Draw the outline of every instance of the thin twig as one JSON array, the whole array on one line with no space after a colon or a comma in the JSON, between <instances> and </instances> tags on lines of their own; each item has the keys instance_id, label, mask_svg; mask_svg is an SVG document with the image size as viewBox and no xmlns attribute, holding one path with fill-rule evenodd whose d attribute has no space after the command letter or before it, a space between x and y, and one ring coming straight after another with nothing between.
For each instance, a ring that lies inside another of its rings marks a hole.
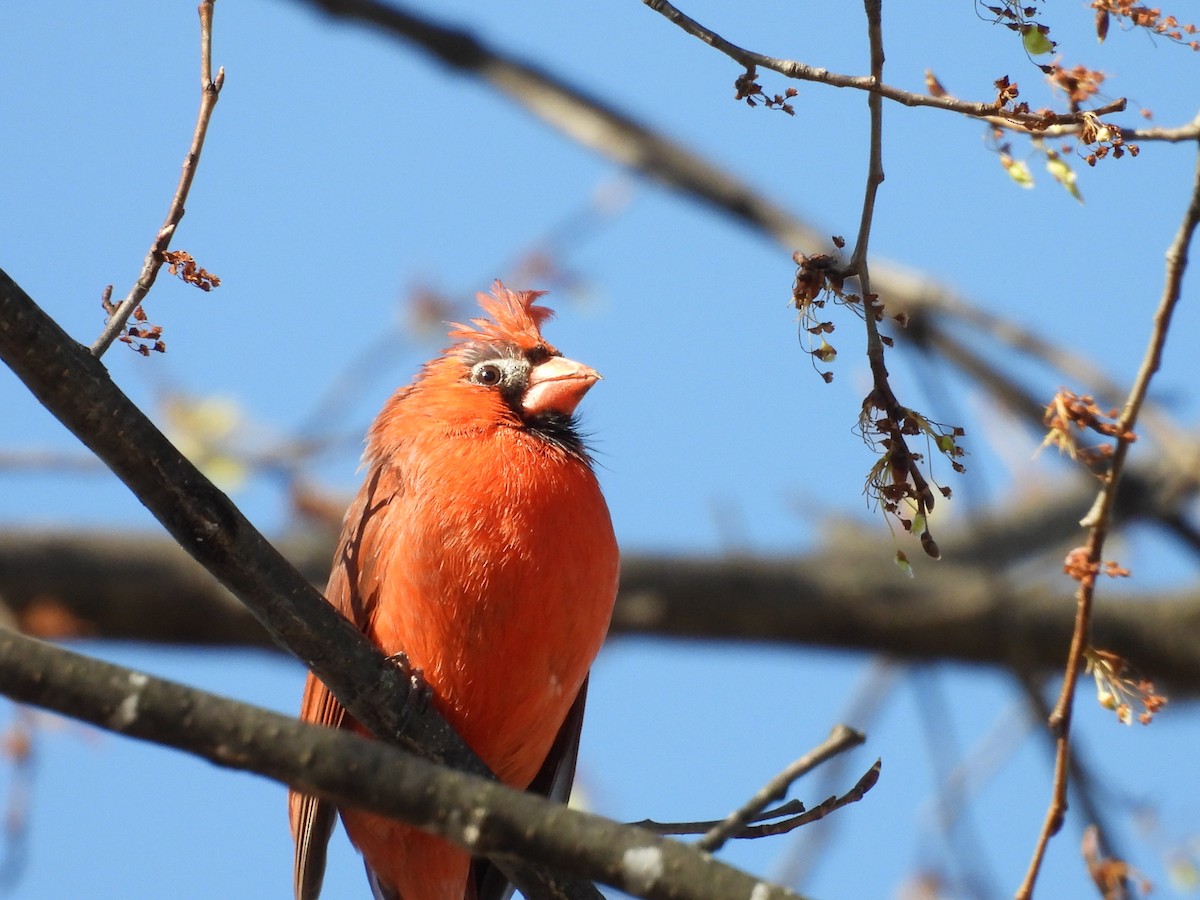
<instances>
[{"instance_id":1,"label":"thin twig","mask_svg":"<svg viewBox=\"0 0 1200 900\"><path fill-rule=\"evenodd\" d=\"M884 356L884 345L881 339L876 318L876 298L872 295L868 259L868 248L877 192L885 177L882 161L882 105L880 94L872 92L868 98L870 117L870 145L868 171L859 227L854 252L844 274L857 276L862 292L864 316L867 333L867 354L876 393L891 400L889 407L898 406L890 388ZM871 76L874 83L882 85L884 58L881 22L881 0L865 0L870 48Z\"/></svg>"},{"instance_id":2,"label":"thin twig","mask_svg":"<svg viewBox=\"0 0 1200 900\"><path fill-rule=\"evenodd\" d=\"M680 822L659 822L649 819L626 823L662 835L704 835L721 824L726 820L715 820ZM747 821L751 824L768 821L786 816L792 816L802 814L807 811L803 803L797 799L793 799L775 808L763 811ZM741 833L732 837L740 837Z\"/></svg>"},{"instance_id":3,"label":"thin twig","mask_svg":"<svg viewBox=\"0 0 1200 900\"><path fill-rule=\"evenodd\" d=\"M745 804L707 832L697 845L702 849L714 854L729 838L740 832L772 802L783 798L792 783L824 761L864 742L863 734L840 724L834 727L826 741L794 762L774 777Z\"/></svg>"},{"instance_id":4,"label":"thin twig","mask_svg":"<svg viewBox=\"0 0 1200 900\"><path fill-rule=\"evenodd\" d=\"M831 796L813 808L779 821L769 821L787 813L783 812L793 806L804 807L796 801L756 816L752 821L766 824L746 824L726 836L726 839L753 839L787 834L802 826L822 819L841 808L862 799L865 795L878 781L881 770L881 759L877 759L849 791L840 796ZM641 828L649 824L648 830L661 834L672 835L701 833L703 825L724 826L726 821L710 823L655 823L648 821L637 824ZM696 844L703 849L703 841Z\"/></svg>"},{"instance_id":5,"label":"thin twig","mask_svg":"<svg viewBox=\"0 0 1200 900\"><path fill-rule=\"evenodd\" d=\"M1070 751L1071 792L1073 801L1082 815L1082 819L1097 829L1097 840L1101 851L1105 856L1126 857L1117 844L1117 833L1110 820L1109 815L1118 811L1107 807L1101 798L1103 787L1089 764L1082 756L1078 748L1072 747ZM1043 693L1041 680L1028 671L1019 671L1014 674L1024 694L1024 700L1034 721L1046 721L1051 715L1050 705ZM1050 738L1045 747L1057 751L1056 742L1052 735L1046 735Z\"/></svg>"},{"instance_id":6,"label":"thin twig","mask_svg":"<svg viewBox=\"0 0 1200 900\"><path fill-rule=\"evenodd\" d=\"M970 102L947 96L936 96L911 92L887 84L874 76L853 76L840 74L794 61L775 58L745 49L728 41L683 13L666 0L643 0L644 4L690 34L748 68L757 67L772 70L792 79L820 83L835 87L863 90L909 107L929 107L983 119L1000 118L1009 125L1037 134L1050 126L1079 125L1085 116L1101 116L1125 110L1127 103L1123 97L1093 110L1059 114L1043 111L1021 112L1003 109L995 103Z\"/></svg>"},{"instance_id":7,"label":"thin twig","mask_svg":"<svg viewBox=\"0 0 1200 900\"><path fill-rule=\"evenodd\" d=\"M1158 141L1174 143L1200 140L1200 113L1191 122L1184 126L1147 128L1142 129L1122 128L1122 134L1126 141L1138 141L1143 142Z\"/></svg>"},{"instance_id":8,"label":"thin twig","mask_svg":"<svg viewBox=\"0 0 1200 900\"><path fill-rule=\"evenodd\" d=\"M857 802L878 782L881 770L881 759L877 758L870 768L856 783L852 789L839 797L831 797L812 809L788 821L759 826L755 829L747 829L748 832L760 832L746 835L750 837L785 833L803 825L812 823L852 803Z\"/></svg>"},{"instance_id":9,"label":"thin twig","mask_svg":"<svg viewBox=\"0 0 1200 900\"><path fill-rule=\"evenodd\" d=\"M1081 524L1090 529L1086 547L1087 562L1093 573L1099 568L1118 487L1133 436L1133 430L1153 376L1159 368L1173 313L1180 297L1183 277L1188 261L1188 249L1200 219L1200 157L1198 153L1196 172L1189 207L1167 253L1164 289L1155 315L1148 347L1116 427L1116 443L1108 475L1095 503ZM1077 596L1076 618L1061 693L1047 723L1056 737L1055 771L1052 798L1026 876L1016 895L1018 900L1031 898L1049 840L1061 827L1067 806L1067 789L1070 758L1070 726L1076 683L1084 664L1084 653L1089 641L1095 577L1080 578Z\"/></svg>"},{"instance_id":10,"label":"thin twig","mask_svg":"<svg viewBox=\"0 0 1200 900\"><path fill-rule=\"evenodd\" d=\"M180 178L163 225L158 232L146 256L140 273L129 293L110 317L102 333L90 349L96 357L102 356L123 329L129 318L148 294L164 262L164 254L184 213L187 199L198 165L209 122L224 82L224 68L219 69L215 78L212 77L211 54L211 30L214 0L202 0L198 7L201 30L201 102L190 148L183 164Z\"/></svg>"}]
</instances>

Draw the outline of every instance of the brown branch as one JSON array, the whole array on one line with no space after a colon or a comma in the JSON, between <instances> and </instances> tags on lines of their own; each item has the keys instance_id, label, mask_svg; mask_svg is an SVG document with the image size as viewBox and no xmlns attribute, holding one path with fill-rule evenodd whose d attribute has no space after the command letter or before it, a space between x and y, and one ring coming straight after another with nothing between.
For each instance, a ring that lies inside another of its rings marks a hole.
<instances>
[{"instance_id":1,"label":"brown branch","mask_svg":"<svg viewBox=\"0 0 1200 900\"><path fill-rule=\"evenodd\" d=\"M707 832L697 843L698 848L715 854L730 838L738 835L772 802L783 799L793 783L805 774L823 762L853 747L865 743L865 736L839 723L831 732L828 738L819 746L795 761L775 776L741 807L733 812Z\"/></svg>"},{"instance_id":2,"label":"brown branch","mask_svg":"<svg viewBox=\"0 0 1200 900\"><path fill-rule=\"evenodd\" d=\"M125 326L129 318L145 298L152 287L165 260L164 255L168 248L175 231L185 212L186 203L198 165L209 122L224 82L224 68L219 69L214 80L212 75L211 54L211 29L214 0L202 0L198 7L201 29L201 102L189 150L183 164L181 174L164 223L157 233L146 256L139 276L128 294L110 316L103 331L92 346L92 353L97 357L102 356Z\"/></svg>"},{"instance_id":3,"label":"brown branch","mask_svg":"<svg viewBox=\"0 0 1200 900\"><path fill-rule=\"evenodd\" d=\"M903 667L888 657L875 655L860 678L845 706L840 718L865 728L878 719L882 710L892 701ZM827 858L826 848L830 846L842 820L836 819L822 828L805 830L799 834L789 850L785 852L777 868L777 880L788 885L799 885L808 881L813 869L820 860ZM848 756L843 756L833 760L818 771L815 779L817 792L831 791L835 781L840 781L848 765Z\"/></svg>"},{"instance_id":4,"label":"brown branch","mask_svg":"<svg viewBox=\"0 0 1200 900\"><path fill-rule=\"evenodd\" d=\"M1017 895L1018 900L1031 898L1049 839L1060 829L1067 805L1067 788L1070 758L1070 724L1077 681L1083 667L1085 651L1092 639L1091 628L1095 580L1102 562L1103 549L1111 526L1117 493L1129 449L1134 439L1134 429L1152 379L1159 368L1174 310L1181 295L1183 277L1187 267L1189 246L1200 220L1200 157L1198 153L1194 181L1188 209L1167 253L1164 289L1154 316L1152 332L1147 349L1116 427L1116 441L1107 479L1092 508L1081 523L1089 532L1085 550L1088 572L1079 577L1076 619L1060 695L1048 723L1057 740L1054 784L1050 804L1026 875Z\"/></svg>"},{"instance_id":5,"label":"brown branch","mask_svg":"<svg viewBox=\"0 0 1200 900\"><path fill-rule=\"evenodd\" d=\"M1176 127L1136 128L1122 128L1122 134L1126 141L1137 141L1142 142L1157 141L1175 143L1200 140L1200 113L1192 121L1185 125Z\"/></svg>"},{"instance_id":6,"label":"brown branch","mask_svg":"<svg viewBox=\"0 0 1200 900\"><path fill-rule=\"evenodd\" d=\"M860 801L876 784L880 776L882 761L878 758L848 792L840 796L832 796L814 808L786 822L772 823L757 827L762 836L786 833L796 828L819 820L846 806Z\"/></svg>"},{"instance_id":7,"label":"brown branch","mask_svg":"<svg viewBox=\"0 0 1200 900\"><path fill-rule=\"evenodd\" d=\"M834 73L795 61L776 58L750 51L730 42L684 14L666 0L643 0L644 4L687 32L749 69L757 67L772 70L791 79L819 83L838 88L858 89L909 107L928 107L983 119L1001 118L1008 123L1023 126L1031 132L1043 131L1047 126L1079 125L1085 116L1100 116L1124 110L1127 104L1123 97L1093 110L1061 114L1007 110L995 103L967 102L952 97L913 93L884 83L873 76L853 76Z\"/></svg>"},{"instance_id":8,"label":"brown branch","mask_svg":"<svg viewBox=\"0 0 1200 900\"><path fill-rule=\"evenodd\" d=\"M1112 827L1108 812L1097 795L1101 793L1103 786L1081 754L1079 748L1072 746L1070 750L1070 771L1072 775L1070 787L1072 802L1077 808L1079 814L1078 819L1097 828L1097 838L1100 848L1105 855L1124 856L1116 844L1116 829ZM1025 674L1017 676L1026 701L1033 719L1040 721L1048 720L1052 711L1050 705L1046 699L1039 679ZM1057 752L1057 742L1055 736L1048 731L1044 731L1045 744L1052 758Z\"/></svg>"},{"instance_id":9,"label":"brown branch","mask_svg":"<svg viewBox=\"0 0 1200 900\"><path fill-rule=\"evenodd\" d=\"M725 820L709 820L685 822L659 822L649 819L643 819L629 824L662 835L703 835L721 824ZM772 809L764 810L747 821L752 824L804 813L806 811L803 803L794 799ZM735 838L750 837L744 831L731 836Z\"/></svg>"},{"instance_id":10,"label":"brown branch","mask_svg":"<svg viewBox=\"0 0 1200 900\"><path fill-rule=\"evenodd\" d=\"M846 527L828 526L829 544L803 557L714 559L626 555L611 634L691 639L759 641L884 653L909 661L942 659L1042 672L1059 668L1072 625L1071 595L1055 586L997 577L1007 567L1026 567L1035 554L1064 554L1091 495L1090 479L1081 479L1073 490L1044 492L991 518L981 519L946 541L946 560L912 580L897 576L886 538ZM75 636L197 645L274 646L266 631L240 603L169 539L155 535L0 531L0 598L23 628L44 636ZM1181 696L1200 696L1200 591L1103 597L1096 610L1095 637ZM311 584L327 580L333 537L309 536L283 546ZM1121 516L1144 515L1154 481L1135 469L1123 480L1118 506Z\"/></svg>"},{"instance_id":11,"label":"brown branch","mask_svg":"<svg viewBox=\"0 0 1200 900\"><path fill-rule=\"evenodd\" d=\"M729 839L755 839L788 834L803 826L822 819L841 808L861 800L878 781L881 770L881 759L877 760L851 789L841 796L832 796L811 809L803 810L803 804L795 803L800 809L799 814L793 815L789 812L794 804L786 804L773 810L760 813L725 836ZM727 820L705 823L657 823L648 820L637 824L659 834L688 834L705 833L724 824ZM765 821L785 815L791 816L779 821ZM751 822L764 822L764 824L748 824Z\"/></svg>"},{"instance_id":12,"label":"brown branch","mask_svg":"<svg viewBox=\"0 0 1200 900\"><path fill-rule=\"evenodd\" d=\"M438 762L484 777L491 776L486 767L429 704L410 704L410 679L325 601L324 597L272 547L231 502L173 446L112 381L100 360L73 340L0 269L0 355L33 395L113 471L155 516L178 544L244 603L276 642L301 659L327 686L353 717L377 736ZM541 898L554 896L549 874L513 870L500 859L496 864L528 894ZM571 885L571 896L596 900L595 886L581 882Z\"/></svg>"},{"instance_id":13,"label":"brown branch","mask_svg":"<svg viewBox=\"0 0 1200 900\"><path fill-rule=\"evenodd\" d=\"M787 247L821 247L825 242L822 233L805 224L730 173L706 161L679 142L673 141L586 91L558 79L537 66L503 52L470 33L374 0L297 0L338 17L363 23L415 45L450 67L475 75L578 143L655 180L726 212L755 230L772 234Z\"/></svg>"},{"instance_id":14,"label":"brown branch","mask_svg":"<svg viewBox=\"0 0 1200 900\"><path fill-rule=\"evenodd\" d=\"M526 858L609 884L631 894L655 900L714 900L752 896L766 900L798 900L797 895L718 861L694 847L589 814L472 775L447 769L395 748L344 731L325 728L74 653L0 628L0 693L119 733L182 750L224 767L254 772L343 804L399 818L477 854L507 860Z\"/></svg>"}]
</instances>

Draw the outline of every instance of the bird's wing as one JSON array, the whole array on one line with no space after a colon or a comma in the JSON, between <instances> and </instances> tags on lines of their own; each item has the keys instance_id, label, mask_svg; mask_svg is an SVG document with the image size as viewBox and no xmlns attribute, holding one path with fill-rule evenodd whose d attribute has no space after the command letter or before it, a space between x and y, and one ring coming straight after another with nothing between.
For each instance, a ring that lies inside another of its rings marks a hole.
<instances>
[{"instance_id":1,"label":"bird's wing","mask_svg":"<svg viewBox=\"0 0 1200 900\"><path fill-rule=\"evenodd\" d=\"M576 769L588 682L586 678L553 743L544 763L527 790L565 804L569 799ZM516 889L491 862L480 858L473 863L472 874L469 884L475 888L476 900L509 900Z\"/></svg>"},{"instance_id":2,"label":"bird's wing","mask_svg":"<svg viewBox=\"0 0 1200 900\"><path fill-rule=\"evenodd\" d=\"M292 790L289 794L289 808L292 832L295 840L293 879L296 900L315 900L319 896L326 866L327 845L336 820L337 808L332 802ZM345 711L323 684L309 672L300 716L307 721L335 728L341 727L345 719Z\"/></svg>"},{"instance_id":3,"label":"bird's wing","mask_svg":"<svg viewBox=\"0 0 1200 900\"><path fill-rule=\"evenodd\" d=\"M367 630L374 609L372 587L377 584L375 568L380 555L370 550L379 547L378 530L386 518L383 514L396 492L396 475L378 467L372 471L346 515L326 592L326 599L361 630ZM295 845L293 879L296 900L315 900L319 896L326 864L326 850L337 816L335 803L291 790L289 794L289 814ZM307 678L300 713L301 720L333 728L349 727L350 720L343 708L324 684L310 672Z\"/></svg>"}]
</instances>

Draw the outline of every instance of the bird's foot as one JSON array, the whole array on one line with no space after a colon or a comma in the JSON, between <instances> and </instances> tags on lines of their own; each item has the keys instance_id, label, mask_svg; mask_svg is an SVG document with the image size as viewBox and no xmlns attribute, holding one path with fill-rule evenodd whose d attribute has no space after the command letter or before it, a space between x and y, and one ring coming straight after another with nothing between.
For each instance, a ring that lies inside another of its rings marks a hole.
<instances>
[{"instance_id":1,"label":"bird's foot","mask_svg":"<svg viewBox=\"0 0 1200 900\"><path fill-rule=\"evenodd\" d=\"M423 670L412 665L411 661L405 652L401 651L387 657L388 661L394 665L408 680L410 685L410 690L405 703L407 710L419 715L425 712L432 696L432 689L424 677Z\"/></svg>"}]
</instances>

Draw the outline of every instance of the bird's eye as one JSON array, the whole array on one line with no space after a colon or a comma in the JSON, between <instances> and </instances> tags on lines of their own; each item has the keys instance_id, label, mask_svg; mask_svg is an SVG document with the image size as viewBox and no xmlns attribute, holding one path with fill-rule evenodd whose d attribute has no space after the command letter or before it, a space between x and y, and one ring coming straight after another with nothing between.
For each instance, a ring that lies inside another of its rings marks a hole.
<instances>
[{"instance_id":1,"label":"bird's eye","mask_svg":"<svg viewBox=\"0 0 1200 900\"><path fill-rule=\"evenodd\" d=\"M475 367L473 374L473 380L477 383L486 386L495 386L501 382L503 375L501 367L493 363L484 363Z\"/></svg>"}]
</instances>

